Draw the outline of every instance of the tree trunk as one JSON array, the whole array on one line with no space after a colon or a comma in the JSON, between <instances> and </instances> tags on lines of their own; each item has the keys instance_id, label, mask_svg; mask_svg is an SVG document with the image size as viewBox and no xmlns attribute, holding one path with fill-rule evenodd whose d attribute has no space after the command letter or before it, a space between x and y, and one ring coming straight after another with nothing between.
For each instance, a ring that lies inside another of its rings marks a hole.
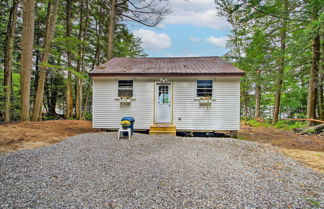
<instances>
[{"instance_id":1,"label":"tree trunk","mask_svg":"<svg viewBox=\"0 0 324 209\"><path fill-rule=\"evenodd\" d=\"M48 74L48 78L46 82L45 88L46 104L45 102L44 105L45 109L46 108L45 104L47 105L47 115L50 116L57 116L56 109L56 105L58 100L59 94L59 92L57 88L59 84L59 82L62 78L59 77L59 72L53 71L49 71ZM60 57L57 62L57 65L60 65Z\"/></svg>"},{"instance_id":2,"label":"tree trunk","mask_svg":"<svg viewBox=\"0 0 324 209\"><path fill-rule=\"evenodd\" d=\"M111 0L111 8L109 23L108 40L107 58L109 60L113 58L114 39L115 32L116 18L116 1L118 0Z\"/></svg>"},{"instance_id":3,"label":"tree trunk","mask_svg":"<svg viewBox=\"0 0 324 209\"><path fill-rule=\"evenodd\" d=\"M247 92L246 90L242 91L244 92L243 97L243 116L246 120L248 116L248 97Z\"/></svg>"},{"instance_id":4,"label":"tree trunk","mask_svg":"<svg viewBox=\"0 0 324 209\"><path fill-rule=\"evenodd\" d=\"M10 120L11 97L12 77L12 59L14 46L13 43L14 38L14 34L16 27L17 14L17 10L19 2L18 0L13 0L13 5L10 11L10 16L8 21L7 30L7 35L5 52L4 61L4 81L5 97L4 118L4 122L9 122Z\"/></svg>"},{"instance_id":5,"label":"tree trunk","mask_svg":"<svg viewBox=\"0 0 324 209\"><path fill-rule=\"evenodd\" d=\"M84 43L87 31L86 31L88 19L87 17L88 7L88 3L86 0L86 8L84 8L84 0L81 1L80 14L80 18L79 25L80 23L79 32L79 40L83 40L82 44L79 48L79 57L77 63L77 72L82 72L84 67L84 61L85 47L85 43ZM82 79L79 75L76 78L76 118L81 120L82 116ZM87 20L84 23L84 16L86 15L85 19Z\"/></svg>"},{"instance_id":6,"label":"tree trunk","mask_svg":"<svg viewBox=\"0 0 324 209\"><path fill-rule=\"evenodd\" d=\"M71 52L69 49L67 52L67 66L69 69L68 68L67 83L66 102L66 118L71 118L73 115L73 101L72 82L72 75L70 69L72 66L72 61ZM66 37L68 38L70 37L71 25L71 19L72 13L71 15L72 0L67 0L66 11Z\"/></svg>"},{"instance_id":7,"label":"tree trunk","mask_svg":"<svg viewBox=\"0 0 324 209\"><path fill-rule=\"evenodd\" d=\"M30 120L30 116L29 112L30 106L30 86L31 82L32 62L33 47L34 31L34 25L35 5L34 0L23 0L23 24L22 29L21 52L21 86L20 84L21 92L21 116L20 120L25 121Z\"/></svg>"},{"instance_id":8,"label":"tree trunk","mask_svg":"<svg viewBox=\"0 0 324 209\"><path fill-rule=\"evenodd\" d=\"M315 134L320 132L322 132L320 131L324 129L324 124L319 124L321 125L318 125L304 129L305 130L296 130L296 132L300 132L300 134Z\"/></svg>"},{"instance_id":9,"label":"tree trunk","mask_svg":"<svg viewBox=\"0 0 324 209\"><path fill-rule=\"evenodd\" d=\"M283 77L285 64L285 54L286 44L287 24L287 18L282 19L281 38L280 42L281 46L281 52L280 65L278 69L277 79L276 86L275 100L273 114L273 118L272 123L276 123L278 120L278 118L280 110L281 90L282 90ZM287 17L288 13L288 0L285 0L284 3L284 13L286 16Z\"/></svg>"},{"instance_id":10,"label":"tree trunk","mask_svg":"<svg viewBox=\"0 0 324 209\"><path fill-rule=\"evenodd\" d=\"M66 118L69 119L73 117L73 98L72 81L72 75L70 71L69 70L67 77L67 87L66 104ZM67 62L70 63L72 62Z\"/></svg>"},{"instance_id":11,"label":"tree trunk","mask_svg":"<svg viewBox=\"0 0 324 209\"><path fill-rule=\"evenodd\" d=\"M247 82L248 82L245 76L243 79L242 77L241 83L242 101L242 115L244 119L247 119L248 115L248 91L246 90L247 88Z\"/></svg>"},{"instance_id":12,"label":"tree trunk","mask_svg":"<svg viewBox=\"0 0 324 209\"><path fill-rule=\"evenodd\" d=\"M43 51L41 64L39 74L38 83L35 102L33 116L32 120L35 121L39 121L41 118L42 114L42 108L44 92L44 88L46 77L47 66L49 57L50 49L53 38L53 37L55 30L56 20L56 16L58 8L59 0L54 0L54 4L52 6L51 0L49 0L48 7L46 25L46 29Z\"/></svg>"},{"instance_id":13,"label":"tree trunk","mask_svg":"<svg viewBox=\"0 0 324 209\"><path fill-rule=\"evenodd\" d=\"M59 78L56 78L56 72L52 72L51 75L51 90L49 91L48 104L48 114L51 116L57 116L56 110L56 106L58 93L57 89L55 87L56 83L54 82Z\"/></svg>"},{"instance_id":14,"label":"tree trunk","mask_svg":"<svg viewBox=\"0 0 324 209\"><path fill-rule=\"evenodd\" d=\"M89 108L88 107L89 99L91 92L91 87L92 83L90 78L89 80L89 84L85 87L84 95L85 94L83 110L84 114L86 111L87 113Z\"/></svg>"},{"instance_id":15,"label":"tree trunk","mask_svg":"<svg viewBox=\"0 0 324 209\"><path fill-rule=\"evenodd\" d=\"M36 98L36 93L38 82L39 71L39 67L41 62L40 41L42 37L41 37L42 35L40 31L41 26L40 25L40 18L38 18L38 22L34 25L38 27L34 30L38 32L34 34L36 35L35 39L36 43L35 44L37 47L37 49L35 49L35 53L36 57L35 62L34 82L33 86L35 90L34 99L35 102ZM36 12L37 10L37 3L36 5Z\"/></svg>"},{"instance_id":16,"label":"tree trunk","mask_svg":"<svg viewBox=\"0 0 324 209\"><path fill-rule=\"evenodd\" d=\"M100 10L99 17L98 19L100 20L96 21L96 33L97 37L96 44L96 50L93 62L92 61L91 70L93 70L94 69L96 65L100 65L97 63L99 62L100 52L100 42L101 26L101 7Z\"/></svg>"},{"instance_id":17,"label":"tree trunk","mask_svg":"<svg viewBox=\"0 0 324 209\"><path fill-rule=\"evenodd\" d=\"M256 97L255 104L255 118L260 118L261 116L261 112L260 108L261 98L261 71L259 70L257 70L257 80L255 86L256 84L255 89L255 99Z\"/></svg>"},{"instance_id":18,"label":"tree trunk","mask_svg":"<svg viewBox=\"0 0 324 209\"><path fill-rule=\"evenodd\" d=\"M312 65L310 73L309 84L308 96L307 111L307 118L311 119L315 119L316 117L316 106L317 88L318 74L319 70L320 52L320 36L318 35L317 34L313 41L312 52L313 50L312 61ZM308 125L313 125L313 121L308 121Z\"/></svg>"},{"instance_id":19,"label":"tree trunk","mask_svg":"<svg viewBox=\"0 0 324 209\"><path fill-rule=\"evenodd\" d=\"M318 91L319 97L318 96L319 103L318 101L319 107L319 112L320 120L324 120L324 94L323 90L324 80L324 35L322 35L322 51L321 55L322 64L320 69L319 82Z\"/></svg>"}]
</instances>

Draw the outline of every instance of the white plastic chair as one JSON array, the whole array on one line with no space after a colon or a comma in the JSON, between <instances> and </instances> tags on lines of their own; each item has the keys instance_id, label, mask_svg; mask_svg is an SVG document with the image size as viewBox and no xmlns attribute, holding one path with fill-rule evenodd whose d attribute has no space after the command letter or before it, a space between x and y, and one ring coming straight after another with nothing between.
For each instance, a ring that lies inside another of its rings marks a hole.
<instances>
[{"instance_id":1,"label":"white plastic chair","mask_svg":"<svg viewBox=\"0 0 324 209\"><path fill-rule=\"evenodd\" d=\"M128 134L128 138L130 141L131 137L131 129L129 128L125 129L121 128L119 128L118 133L118 140L120 140L120 137L123 132L127 132Z\"/></svg>"}]
</instances>

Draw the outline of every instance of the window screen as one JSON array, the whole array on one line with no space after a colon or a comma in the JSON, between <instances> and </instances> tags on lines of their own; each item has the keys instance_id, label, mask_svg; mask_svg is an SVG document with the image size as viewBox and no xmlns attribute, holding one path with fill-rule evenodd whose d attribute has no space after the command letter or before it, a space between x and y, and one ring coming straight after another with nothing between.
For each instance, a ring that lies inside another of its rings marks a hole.
<instances>
[{"instance_id":1,"label":"window screen","mask_svg":"<svg viewBox=\"0 0 324 209\"><path fill-rule=\"evenodd\" d=\"M126 97L130 98L133 97L133 80L119 80L118 83L118 97Z\"/></svg>"},{"instance_id":2,"label":"window screen","mask_svg":"<svg viewBox=\"0 0 324 209\"><path fill-rule=\"evenodd\" d=\"M213 85L213 81L211 80L197 80L197 97L212 97Z\"/></svg>"}]
</instances>

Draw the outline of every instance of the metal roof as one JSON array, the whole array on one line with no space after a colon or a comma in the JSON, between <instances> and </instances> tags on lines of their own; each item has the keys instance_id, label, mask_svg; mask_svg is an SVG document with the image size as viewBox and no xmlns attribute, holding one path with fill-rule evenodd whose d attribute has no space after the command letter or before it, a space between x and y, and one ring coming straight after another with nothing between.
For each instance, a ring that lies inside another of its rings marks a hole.
<instances>
[{"instance_id":1,"label":"metal roof","mask_svg":"<svg viewBox=\"0 0 324 209\"><path fill-rule=\"evenodd\" d=\"M92 76L151 76L162 75L175 76L198 75L244 75L244 71L237 68L219 57L179 57L157 58L128 58L125 57L121 58L114 58L107 62L99 66L92 71L88 72Z\"/></svg>"}]
</instances>

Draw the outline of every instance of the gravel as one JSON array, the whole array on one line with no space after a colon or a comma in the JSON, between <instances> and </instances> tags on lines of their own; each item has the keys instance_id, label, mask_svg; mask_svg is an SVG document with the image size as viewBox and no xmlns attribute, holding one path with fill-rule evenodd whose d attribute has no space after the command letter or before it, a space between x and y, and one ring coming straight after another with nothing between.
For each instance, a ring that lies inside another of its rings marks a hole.
<instances>
[{"instance_id":1,"label":"gravel","mask_svg":"<svg viewBox=\"0 0 324 209\"><path fill-rule=\"evenodd\" d=\"M124 140L117 141L117 133L102 132L75 136L57 144L33 150L24 150L0 155L0 208L311 208L324 206L323 192L324 184L322 175L279 153L272 147L251 142L225 138L185 138L165 135L154 136L135 134L132 141Z\"/></svg>"}]
</instances>

